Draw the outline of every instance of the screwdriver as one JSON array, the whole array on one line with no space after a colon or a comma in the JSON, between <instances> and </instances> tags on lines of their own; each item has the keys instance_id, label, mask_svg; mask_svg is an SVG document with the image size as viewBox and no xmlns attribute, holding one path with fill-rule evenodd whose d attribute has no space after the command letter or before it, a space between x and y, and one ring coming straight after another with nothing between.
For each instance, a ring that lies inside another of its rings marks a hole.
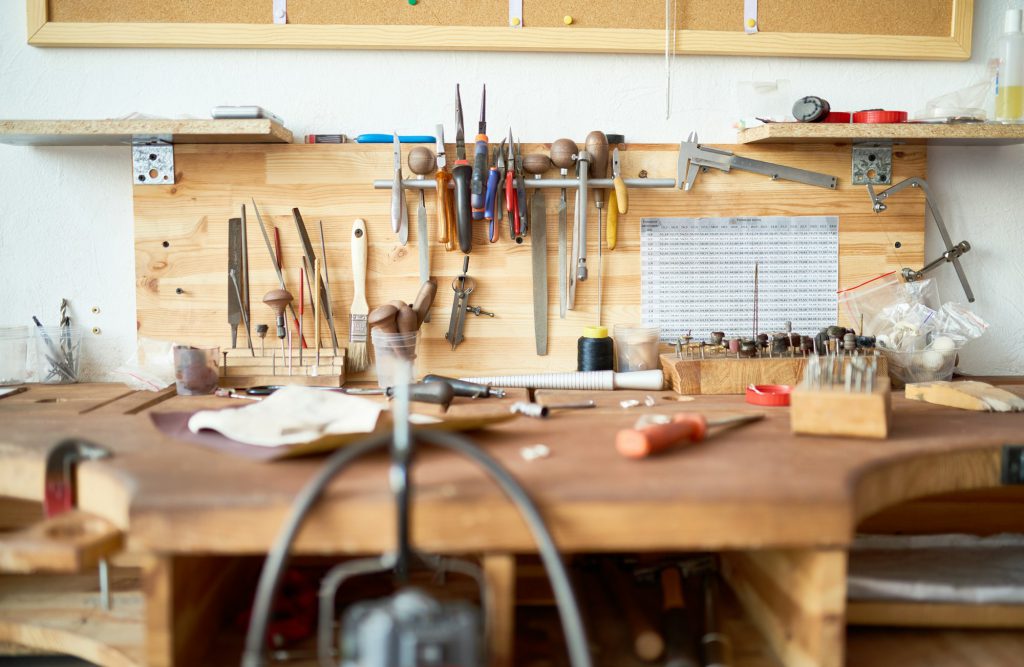
<instances>
[{"instance_id":1,"label":"screwdriver","mask_svg":"<svg viewBox=\"0 0 1024 667\"><path fill-rule=\"evenodd\" d=\"M619 431L616 436L616 449L623 456L630 458L643 458L684 444L701 442L705 439L709 428L720 426L730 428L763 419L763 414L741 416L709 421L700 413L678 413L668 422Z\"/></svg>"},{"instance_id":2,"label":"screwdriver","mask_svg":"<svg viewBox=\"0 0 1024 667\"><path fill-rule=\"evenodd\" d=\"M488 138L486 134L486 122L485 118L486 100L486 84L484 84L478 127L478 132L475 138L475 155L471 183L471 196L472 218L477 221L485 218L485 196L488 167Z\"/></svg>"},{"instance_id":3,"label":"screwdriver","mask_svg":"<svg viewBox=\"0 0 1024 667\"><path fill-rule=\"evenodd\" d=\"M456 119L456 161L452 170L455 187L455 206L457 239L460 250L464 253L469 253L472 246L472 221L470 184L472 173L472 167L468 164L464 134L464 124L459 84L457 84Z\"/></svg>"},{"instance_id":4,"label":"screwdriver","mask_svg":"<svg viewBox=\"0 0 1024 667\"><path fill-rule=\"evenodd\" d=\"M452 180L452 174L448 171L445 152L443 125L439 124L436 126L437 138L437 154L436 158L437 170L435 177L436 181L438 232L438 241L446 246L450 251L453 247L449 232L453 225L452 219L454 215L454 198L449 186Z\"/></svg>"}]
</instances>

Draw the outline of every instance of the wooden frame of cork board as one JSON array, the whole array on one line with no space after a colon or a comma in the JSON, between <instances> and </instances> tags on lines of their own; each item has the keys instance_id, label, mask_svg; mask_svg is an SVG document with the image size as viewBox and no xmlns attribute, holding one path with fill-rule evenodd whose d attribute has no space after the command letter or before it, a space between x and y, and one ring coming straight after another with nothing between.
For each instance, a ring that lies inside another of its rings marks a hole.
<instances>
[{"instance_id":1,"label":"wooden frame of cork board","mask_svg":"<svg viewBox=\"0 0 1024 667\"><path fill-rule=\"evenodd\" d=\"M299 207L319 252L317 222L324 221L332 302L342 346L346 344L352 291L349 235L354 218L366 220L369 245L368 297L371 307L396 299L412 301L418 288L417 192L407 192L411 228L408 246L401 246L390 226L390 190L374 190L372 180L392 177L392 146L348 144L286 144L278 145L176 145L176 185L134 186L138 335L227 348L230 339L226 313L227 283L227 221L247 205L253 324L272 323L271 310L261 303L263 293L279 286L249 201L254 197L267 224L281 229L286 281L296 294L301 251L290 208ZM603 321L607 325L640 321L640 218L646 216L839 215L839 287L850 287L886 271L923 264L925 205L922 193L908 191L889 201L886 213L874 214L865 187L849 184L851 145L827 144L726 146L741 155L836 175L840 185L833 191L737 171L703 173L690 193L675 189L630 189L628 213L620 217L617 249L604 252ZM548 229L549 355L534 354L530 237L521 245L513 244L504 226L497 244L486 243L486 224L476 223L468 273L478 282L469 303L497 313L494 318L467 316L464 342L453 352L445 339L453 297L451 281L461 271L463 254L447 251L430 238L431 272L440 285L429 323L422 325L419 371L456 375L564 370L576 368L576 342L584 326L595 322L597 287L597 214L590 201L588 245L592 278L577 287L577 309L560 320L557 281L557 190L545 190ZM645 169L651 178L675 177L678 145L630 145L621 154L623 177L633 178ZM909 144L894 151L893 182L926 174L926 146ZM429 230L436 232L435 192L426 191ZM550 145L524 144L523 154L549 150ZM313 331L308 307L303 331ZM568 192L570 222L575 192ZM365 373L348 379L373 379ZM278 342L270 334L267 349Z\"/></svg>"},{"instance_id":2,"label":"wooden frame of cork board","mask_svg":"<svg viewBox=\"0 0 1024 667\"><path fill-rule=\"evenodd\" d=\"M288 25L272 24L271 3L246 0L166 0L125 3L118 0L27 0L28 43L38 46L367 49L664 53L666 49L666 14L663 0L637 0L627 3L616 0L524 0L524 28L508 28L508 6L506 0L420 0L414 5L404 2L335 2L331 0L288 0ZM759 0L759 33L747 36L743 30L743 0L685 0L673 5L674 52L683 55L699 54L942 60L964 60L970 57L974 0L918 0L911 4L886 0L830 0L808 3L801 0ZM572 25L562 23L566 15L574 17Z\"/></svg>"}]
</instances>

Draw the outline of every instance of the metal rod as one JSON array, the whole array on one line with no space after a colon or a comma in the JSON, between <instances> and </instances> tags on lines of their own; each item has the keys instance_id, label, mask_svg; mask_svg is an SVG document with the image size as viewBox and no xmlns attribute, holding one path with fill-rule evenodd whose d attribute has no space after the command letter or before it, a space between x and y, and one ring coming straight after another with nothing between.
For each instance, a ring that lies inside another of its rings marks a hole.
<instances>
[{"instance_id":1,"label":"metal rod","mask_svg":"<svg viewBox=\"0 0 1024 667\"><path fill-rule=\"evenodd\" d=\"M628 188L676 188L678 182L674 179L636 178L623 180ZM550 189L573 188L577 186L577 179L535 179L525 181L525 187L530 188ZM418 190L434 190L437 184L433 181L414 179L402 180L403 188ZM602 178L604 179L587 179L588 188L614 189L613 179ZM373 188L378 189L391 189L394 181L382 179L373 180Z\"/></svg>"}]
</instances>

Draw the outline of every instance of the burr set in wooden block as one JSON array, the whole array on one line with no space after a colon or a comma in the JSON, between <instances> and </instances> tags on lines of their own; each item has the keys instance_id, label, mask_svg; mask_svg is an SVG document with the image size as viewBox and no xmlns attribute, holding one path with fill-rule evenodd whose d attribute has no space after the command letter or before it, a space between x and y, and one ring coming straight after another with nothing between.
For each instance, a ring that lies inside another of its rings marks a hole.
<instances>
[{"instance_id":1,"label":"burr set in wooden block","mask_svg":"<svg viewBox=\"0 0 1024 667\"><path fill-rule=\"evenodd\" d=\"M797 434L856 437L878 439L887 439L891 418L891 392L888 376L879 372L881 356L848 358L844 365L842 358L831 356L810 358L801 383L791 395L791 430Z\"/></svg>"},{"instance_id":2,"label":"burr set in wooden block","mask_svg":"<svg viewBox=\"0 0 1024 667\"><path fill-rule=\"evenodd\" d=\"M338 387L344 386L346 353L345 348L339 348L336 356L332 349L320 349L318 364L316 350L304 349L301 360L297 350L292 350L292 358L282 357L281 350L275 348L263 354L257 349L255 357L248 348L235 348L224 350L219 383L221 387L246 387L272 385L288 385Z\"/></svg>"}]
</instances>

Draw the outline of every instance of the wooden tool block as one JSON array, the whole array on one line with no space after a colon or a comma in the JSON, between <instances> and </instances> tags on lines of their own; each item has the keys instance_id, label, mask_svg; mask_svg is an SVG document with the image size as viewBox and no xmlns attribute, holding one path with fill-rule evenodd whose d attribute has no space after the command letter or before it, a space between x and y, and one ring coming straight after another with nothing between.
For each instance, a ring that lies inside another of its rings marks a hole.
<instances>
[{"instance_id":1,"label":"wooden tool block","mask_svg":"<svg viewBox=\"0 0 1024 667\"><path fill-rule=\"evenodd\" d=\"M307 349L303 351L301 365L297 349L293 351L291 375L288 371L287 359L281 358L279 349L267 350L263 356L258 353L254 358L247 348L227 349L226 363L221 366L220 387L247 387L271 385L285 385L335 387L343 387L345 379L346 348L339 348L337 356L332 350L321 349L319 367L316 363L316 354L314 350Z\"/></svg>"},{"instance_id":2,"label":"wooden tool block","mask_svg":"<svg viewBox=\"0 0 1024 667\"><path fill-rule=\"evenodd\" d=\"M796 434L843 436L882 439L887 439L891 417L891 392L888 379L881 375L878 386L873 393L845 392L842 387L810 390L800 385L791 395L791 431Z\"/></svg>"},{"instance_id":3,"label":"wooden tool block","mask_svg":"<svg viewBox=\"0 0 1024 667\"><path fill-rule=\"evenodd\" d=\"M661 354L661 365L667 381L675 392L684 395L706 395L743 394L750 384L774 384L794 386L802 382L806 358L802 357L750 358L721 357L711 358L677 358L674 353ZM888 372L885 356L878 356L878 376L886 376Z\"/></svg>"}]
</instances>

